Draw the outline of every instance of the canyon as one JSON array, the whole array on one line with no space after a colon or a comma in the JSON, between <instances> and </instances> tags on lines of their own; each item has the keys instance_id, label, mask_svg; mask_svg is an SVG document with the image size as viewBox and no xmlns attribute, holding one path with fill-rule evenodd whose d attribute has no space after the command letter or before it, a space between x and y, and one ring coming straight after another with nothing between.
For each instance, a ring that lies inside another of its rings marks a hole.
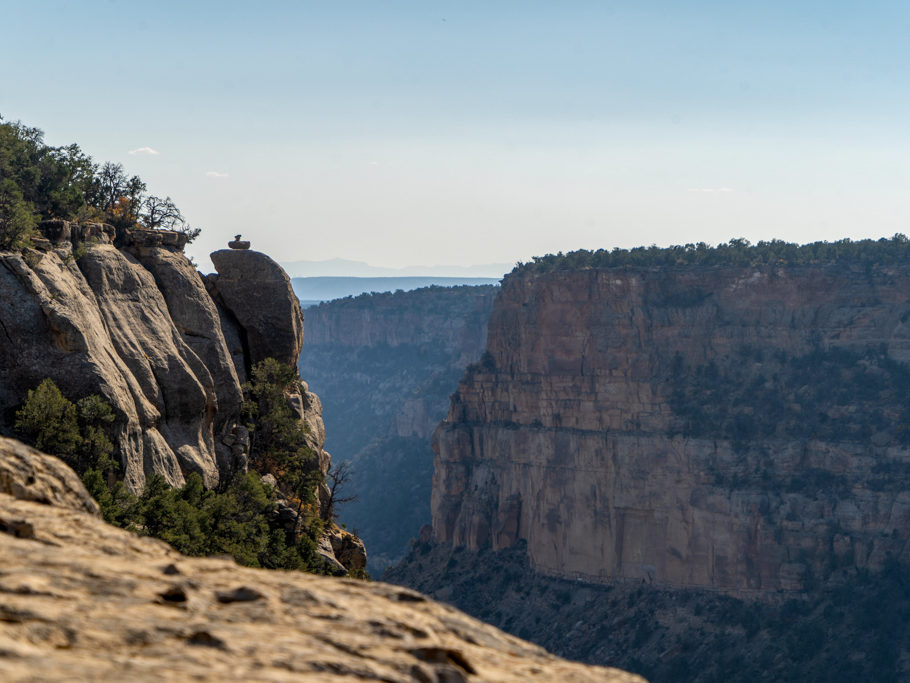
<instances>
[{"instance_id":1,"label":"canyon","mask_svg":"<svg viewBox=\"0 0 910 683\"><path fill-rule=\"evenodd\" d=\"M192 473L212 488L248 463L249 439L240 409L253 364L270 356L309 379L286 396L325 475L331 469L325 434L337 459L353 462L356 476L348 483L361 500L342 508L342 518L379 548L371 571L461 609L565 657L637 671L659 680L753 680L760 671L777 678L800 672L826 679L903 676L910 644L910 595L903 585L910 528L910 278L896 237L873 258L799 261L576 265L570 255L516 268L499 287L439 288L354 297L301 310L285 273L264 254L240 248L213 253L217 274L202 276L185 257L180 234L46 220L32 249L0 253L0 333L17 342L0 346L0 430L8 434L27 391L48 376L71 398L98 393L114 407L113 435L130 489L139 492L152 474L180 487ZM61 573L36 548L74 535L47 508L59 504L94 518L98 508L67 474L36 475L24 485L0 465L0 491L20 499L3 510L0 539L35 566L75 585L84 579ZM349 625L351 633L407 640L418 661L353 664L332 659L329 669L400 677L419 669L427 678L484 676L462 642L415 644L380 618ZM152 543L124 561L123 572L148 578L132 561L163 561L155 542L117 535L81 518L73 522L113 546ZM275 618L303 632L269 578L243 574ZM226 653L233 648L219 625L201 635L180 625L193 663L200 643ZM20 643L38 636L31 619L23 619L3 632L23 661L32 661ZM199 585L208 569L166 550L169 561ZM238 568L228 561L209 592L228 594ZM221 608L193 598L204 616L217 625ZM76 622L65 614L59 630L73 644ZM422 667L429 651L446 673ZM385 612L355 598L349 609ZM331 619L357 619L343 607ZM86 553L107 552L82 539ZM328 593L307 610L328 605Z\"/></svg>"},{"instance_id":2,"label":"canyon","mask_svg":"<svg viewBox=\"0 0 910 683\"><path fill-rule=\"evenodd\" d=\"M307 340L298 367L324 405L327 442L336 462L350 462L351 474L342 496L357 496L341 508L344 521L362 537L370 549L368 569L376 576L407 553L408 543L423 525L431 523L430 501L433 470L432 433L447 413L449 398L466 366L480 357L484 349L487 321L498 286L433 287L404 292L374 293L322 303L305 309Z\"/></svg>"},{"instance_id":3,"label":"canyon","mask_svg":"<svg viewBox=\"0 0 910 683\"><path fill-rule=\"evenodd\" d=\"M210 257L218 273L202 275L183 250L198 235L170 199L146 194L144 182L115 163L96 164L75 145L53 149L43 144L42 131L4 122L1 154L4 178L0 223L0 507L0 665L4 680L125 677L140 680L350 679L452 681L485 680L640 680L623 672L568 663L408 590L360 581L331 581L316 574L366 579L364 544L335 521L335 497L325 482L331 471L320 401L295 370L303 342L303 314L286 272L239 235ZM426 436L435 420L412 401L396 424L397 433ZM442 313L433 324L450 333L460 326ZM60 460L5 436L12 434L59 456ZM487 311L474 304L473 322L485 324ZM439 355L432 342L423 342L418 354Z\"/></svg>"}]
</instances>

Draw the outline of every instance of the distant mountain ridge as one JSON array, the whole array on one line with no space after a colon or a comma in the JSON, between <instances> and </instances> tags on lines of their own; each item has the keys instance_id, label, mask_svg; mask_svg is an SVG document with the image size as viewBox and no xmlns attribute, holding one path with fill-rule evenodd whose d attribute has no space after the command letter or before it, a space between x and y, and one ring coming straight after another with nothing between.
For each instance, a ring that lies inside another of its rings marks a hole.
<instances>
[{"instance_id":1,"label":"distant mountain ridge","mask_svg":"<svg viewBox=\"0 0 910 683\"><path fill-rule=\"evenodd\" d=\"M358 277L318 276L316 277L293 277L291 280L294 291L304 306L331 300L368 293L394 292L398 290L409 291L425 287L434 286L452 287L466 285L476 286L485 285L498 285L501 278L418 276L384 277Z\"/></svg>"}]
</instances>

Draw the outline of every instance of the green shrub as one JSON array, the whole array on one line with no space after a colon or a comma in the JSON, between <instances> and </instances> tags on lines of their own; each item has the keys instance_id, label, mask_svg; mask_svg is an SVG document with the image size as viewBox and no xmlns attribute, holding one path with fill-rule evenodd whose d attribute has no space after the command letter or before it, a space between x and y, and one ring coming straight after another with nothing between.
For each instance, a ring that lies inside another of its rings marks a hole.
<instances>
[{"instance_id":1,"label":"green shrub","mask_svg":"<svg viewBox=\"0 0 910 683\"><path fill-rule=\"evenodd\" d=\"M322 479L316 456L307 443L307 436L297 417L288 404L285 392L299 390L299 379L296 369L282 364L272 358L267 358L254 366L251 373L251 381L243 387L251 399L244 404L243 412L251 429L251 467L262 474L271 474L276 477L281 491L302 503L313 503L316 487Z\"/></svg>"},{"instance_id":2,"label":"green shrub","mask_svg":"<svg viewBox=\"0 0 910 683\"><path fill-rule=\"evenodd\" d=\"M100 469L89 469L82 476L82 481L88 491L98 503L105 521L113 525L127 528L131 527L132 509L136 502L136 497L127 488L125 484L114 476L110 476Z\"/></svg>"},{"instance_id":3,"label":"green shrub","mask_svg":"<svg viewBox=\"0 0 910 683\"><path fill-rule=\"evenodd\" d=\"M105 521L118 526L127 526L136 499L118 477L120 470L119 461L113 458L114 447L105 430L115 419L112 408L98 395L87 396L74 403L65 397L51 379L46 378L33 390L29 390L24 404L17 412L14 427L18 436L24 441L44 452L61 458L80 476L86 488L99 504Z\"/></svg>"},{"instance_id":4,"label":"green shrub","mask_svg":"<svg viewBox=\"0 0 910 683\"><path fill-rule=\"evenodd\" d=\"M275 504L273 492L263 484L259 473L250 472L236 476L222 491L206 490L199 474L191 472L182 488L171 487L160 474L149 476L144 492L127 511L124 521L143 534L162 539L184 554L194 556L229 554L239 563L247 566L300 570L323 574L326 567L316 551L316 539L319 529L311 526L297 539L275 524Z\"/></svg>"},{"instance_id":5,"label":"green shrub","mask_svg":"<svg viewBox=\"0 0 910 683\"><path fill-rule=\"evenodd\" d=\"M119 461L113 459L114 447L105 430L115 419L112 408L98 395L85 396L75 404L66 398L52 380L46 378L33 390L29 390L24 404L16 414L15 430L24 441L47 453L61 458L81 477L88 490L99 503L105 520L114 524L121 524L126 513L134 498L119 479Z\"/></svg>"},{"instance_id":6,"label":"green shrub","mask_svg":"<svg viewBox=\"0 0 910 683\"><path fill-rule=\"evenodd\" d=\"M18 250L31 245L31 239L35 234L37 220L28 203L24 201L21 192L11 179L7 178L0 182L0 249L9 250Z\"/></svg>"},{"instance_id":7,"label":"green shrub","mask_svg":"<svg viewBox=\"0 0 910 683\"><path fill-rule=\"evenodd\" d=\"M24 405L16 414L15 430L38 449L61 458L75 469L80 459L78 455L83 440L78 426L76 405L64 397L56 385L49 379L44 379L35 390L29 390Z\"/></svg>"},{"instance_id":8,"label":"green shrub","mask_svg":"<svg viewBox=\"0 0 910 683\"><path fill-rule=\"evenodd\" d=\"M307 503L312 503L315 489L322 476L303 429L287 404L285 390L297 388L297 372L269 359L255 366L248 388L252 400L244 407L254 434L253 467L277 476L280 488L297 496L302 523L298 525L299 534L289 533L276 522L276 493L264 484L258 471L235 475L216 490L207 490L199 473L189 473L183 487L171 487L160 473L149 476L141 496L131 494L119 477L119 465L113 457L115 449L106 432L115 418L112 408L98 394L85 397L73 404L49 378L27 393L27 398L16 415L15 429L21 438L42 451L61 458L80 475L89 493L99 502L105 521L163 540L186 555L230 554L241 564L254 567L292 569L324 574L327 568L317 551L317 541L323 530L323 522Z\"/></svg>"}]
</instances>

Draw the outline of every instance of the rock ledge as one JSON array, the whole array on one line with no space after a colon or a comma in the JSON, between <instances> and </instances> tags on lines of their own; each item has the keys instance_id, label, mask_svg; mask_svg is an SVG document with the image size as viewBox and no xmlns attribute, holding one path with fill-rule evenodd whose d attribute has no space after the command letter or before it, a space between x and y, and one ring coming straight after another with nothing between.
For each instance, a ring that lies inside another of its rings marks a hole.
<instances>
[{"instance_id":1,"label":"rock ledge","mask_svg":"<svg viewBox=\"0 0 910 683\"><path fill-rule=\"evenodd\" d=\"M395 681L584 681L639 682L643 679L625 672L568 662L410 590L383 584L239 567L232 560L184 557L163 543L112 527L87 512L77 511L81 485L60 461L4 441L0 461L4 472L31 465L48 490L58 474L70 489L66 495L48 496L48 502L60 501L65 508L0 495L0 680L334 680L349 679ZM11 485L15 495L35 497Z\"/></svg>"}]
</instances>

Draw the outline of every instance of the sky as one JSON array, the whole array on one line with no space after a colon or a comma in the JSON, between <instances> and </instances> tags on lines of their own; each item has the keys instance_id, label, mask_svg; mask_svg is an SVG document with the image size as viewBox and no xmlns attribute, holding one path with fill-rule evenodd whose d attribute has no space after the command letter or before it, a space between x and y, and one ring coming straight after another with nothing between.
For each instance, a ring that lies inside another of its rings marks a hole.
<instances>
[{"instance_id":1,"label":"sky","mask_svg":"<svg viewBox=\"0 0 910 683\"><path fill-rule=\"evenodd\" d=\"M170 195L202 235L188 250L204 271L211 270L207 255L238 233L278 261L346 259L388 267L513 263L556 251L777 238L800 242L887 236L910 229L910 2L558 1L257 1L0 0L0 116L41 128L49 145L77 143L98 161L116 161L145 180L152 194Z\"/></svg>"}]
</instances>

